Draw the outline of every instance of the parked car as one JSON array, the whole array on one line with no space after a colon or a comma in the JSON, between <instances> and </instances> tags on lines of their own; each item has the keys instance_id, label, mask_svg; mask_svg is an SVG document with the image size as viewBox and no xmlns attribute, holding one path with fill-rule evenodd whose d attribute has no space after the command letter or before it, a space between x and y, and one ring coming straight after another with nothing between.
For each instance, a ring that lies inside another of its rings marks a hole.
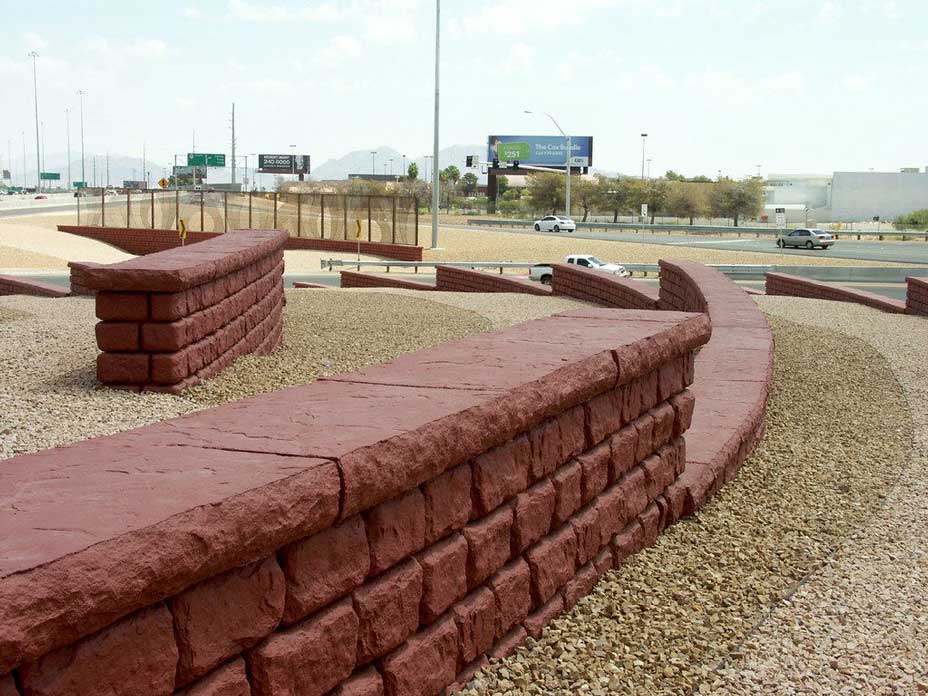
<instances>
[{"instance_id":1,"label":"parked car","mask_svg":"<svg viewBox=\"0 0 928 696\"><path fill-rule=\"evenodd\" d=\"M819 229L802 228L783 233L776 241L778 248L793 247L804 247L811 250L816 247L827 249L835 243L833 235Z\"/></svg>"},{"instance_id":2,"label":"parked car","mask_svg":"<svg viewBox=\"0 0 928 696\"><path fill-rule=\"evenodd\" d=\"M535 231L552 231L556 233L563 231L572 232L576 231L576 224L571 218L564 216L548 215L539 220L535 221L534 226Z\"/></svg>"},{"instance_id":3,"label":"parked car","mask_svg":"<svg viewBox=\"0 0 928 696\"><path fill-rule=\"evenodd\" d=\"M46 200L47 198L47 196L43 194L39 194L34 197L35 200Z\"/></svg>"},{"instance_id":4,"label":"parked car","mask_svg":"<svg viewBox=\"0 0 928 696\"><path fill-rule=\"evenodd\" d=\"M631 275L624 267L618 264L607 263L591 255L568 255L565 259L565 263L593 269L622 277L627 277ZM543 284L550 285L553 277L553 270L550 263L543 263L531 266L528 273L531 280L539 281Z\"/></svg>"}]
</instances>

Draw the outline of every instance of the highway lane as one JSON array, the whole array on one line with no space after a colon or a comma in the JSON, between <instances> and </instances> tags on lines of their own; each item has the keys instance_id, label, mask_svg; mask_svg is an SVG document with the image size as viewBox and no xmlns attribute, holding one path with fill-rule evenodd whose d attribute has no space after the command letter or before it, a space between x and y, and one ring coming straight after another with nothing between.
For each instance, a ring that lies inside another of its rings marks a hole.
<instances>
[{"instance_id":1,"label":"highway lane","mask_svg":"<svg viewBox=\"0 0 928 696\"><path fill-rule=\"evenodd\" d=\"M928 243L922 241L900 242L856 241L840 239L829 250L778 249L772 237L750 238L724 238L674 234L621 232L611 233L584 231L570 233L536 232L530 229L525 230L488 227L461 227L467 229L495 231L501 233L573 238L594 240L638 243L770 253L788 256L823 256L846 259L892 262L916 265L928 264Z\"/></svg>"}]
</instances>

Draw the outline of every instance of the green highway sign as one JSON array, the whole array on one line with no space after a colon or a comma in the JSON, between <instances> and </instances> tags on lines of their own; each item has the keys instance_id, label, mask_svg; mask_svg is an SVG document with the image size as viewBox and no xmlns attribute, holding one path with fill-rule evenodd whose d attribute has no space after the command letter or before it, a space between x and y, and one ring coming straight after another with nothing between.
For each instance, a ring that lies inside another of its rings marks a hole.
<instances>
[{"instance_id":1,"label":"green highway sign","mask_svg":"<svg viewBox=\"0 0 928 696\"><path fill-rule=\"evenodd\" d=\"M54 172L40 172L40 180L60 180L60 173Z\"/></svg>"},{"instance_id":2,"label":"green highway sign","mask_svg":"<svg viewBox=\"0 0 928 696\"><path fill-rule=\"evenodd\" d=\"M225 154L217 153L188 153L187 158L187 166L226 167L226 158Z\"/></svg>"},{"instance_id":3,"label":"green highway sign","mask_svg":"<svg viewBox=\"0 0 928 696\"><path fill-rule=\"evenodd\" d=\"M71 183L73 187L78 189L85 188L87 187L87 183L84 181L75 181Z\"/></svg>"},{"instance_id":4,"label":"green highway sign","mask_svg":"<svg viewBox=\"0 0 928 696\"><path fill-rule=\"evenodd\" d=\"M528 161L532 155L531 145L526 142L509 142L498 144L498 159L506 162L521 161Z\"/></svg>"}]
</instances>

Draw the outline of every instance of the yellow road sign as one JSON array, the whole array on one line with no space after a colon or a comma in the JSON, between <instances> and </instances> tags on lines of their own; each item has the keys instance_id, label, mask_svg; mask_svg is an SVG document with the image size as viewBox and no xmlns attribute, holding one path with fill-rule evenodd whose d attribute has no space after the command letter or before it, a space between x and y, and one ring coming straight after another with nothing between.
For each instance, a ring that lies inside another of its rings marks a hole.
<instances>
[{"instance_id":1,"label":"yellow road sign","mask_svg":"<svg viewBox=\"0 0 928 696\"><path fill-rule=\"evenodd\" d=\"M356 239L360 240L361 239L362 229L362 225L360 219L356 219Z\"/></svg>"},{"instance_id":2,"label":"yellow road sign","mask_svg":"<svg viewBox=\"0 0 928 696\"><path fill-rule=\"evenodd\" d=\"M161 178L158 182L158 186L162 189L166 189L169 185L169 181L165 178Z\"/></svg>"},{"instance_id":3,"label":"yellow road sign","mask_svg":"<svg viewBox=\"0 0 928 696\"><path fill-rule=\"evenodd\" d=\"M186 240L187 232L186 226L183 220L181 219L178 225L178 235L182 242Z\"/></svg>"}]
</instances>

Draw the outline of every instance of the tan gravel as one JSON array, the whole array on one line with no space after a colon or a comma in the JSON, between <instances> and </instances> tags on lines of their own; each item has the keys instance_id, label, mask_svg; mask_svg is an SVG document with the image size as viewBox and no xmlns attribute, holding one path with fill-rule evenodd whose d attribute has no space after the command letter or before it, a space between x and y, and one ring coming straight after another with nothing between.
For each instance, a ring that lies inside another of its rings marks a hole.
<instances>
[{"instance_id":1,"label":"tan gravel","mask_svg":"<svg viewBox=\"0 0 928 696\"><path fill-rule=\"evenodd\" d=\"M717 679L714 669L728 657L743 652L742 645L760 623L843 544L847 537L878 513L885 497L907 466L913 430L905 399L888 363L870 344L820 328L796 324L775 317L771 321L776 341L775 380L769 408L767 436L736 479L697 514L667 530L654 547L631 559L624 567L608 574L572 612L555 620L539 641L531 641L509 658L484 669L465 692L469 696L480 694L658 694L713 693ZM788 688L762 689L750 684L738 693L801 693ZM868 317L875 331L886 330L885 315ZM740 685L745 672L737 672L728 683ZM759 648L758 653L777 665L776 657Z\"/></svg>"},{"instance_id":2,"label":"tan gravel","mask_svg":"<svg viewBox=\"0 0 928 696\"><path fill-rule=\"evenodd\" d=\"M440 244L442 248L435 250L426 249L424 256L426 261L503 261L524 262L557 261L569 254L578 253L594 254L615 263L655 263L661 258L677 258L709 264L757 264L867 266L898 265L882 262L832 258L827 256L798 256L679 246L580 239L571 237L559 238L472 229L446 227L441 229ZM420 230L420 240L428 239ZM842 240L842 244L854 244ZM650 235L642 235L645 240Z\"/></svg>"}]
</instances>

